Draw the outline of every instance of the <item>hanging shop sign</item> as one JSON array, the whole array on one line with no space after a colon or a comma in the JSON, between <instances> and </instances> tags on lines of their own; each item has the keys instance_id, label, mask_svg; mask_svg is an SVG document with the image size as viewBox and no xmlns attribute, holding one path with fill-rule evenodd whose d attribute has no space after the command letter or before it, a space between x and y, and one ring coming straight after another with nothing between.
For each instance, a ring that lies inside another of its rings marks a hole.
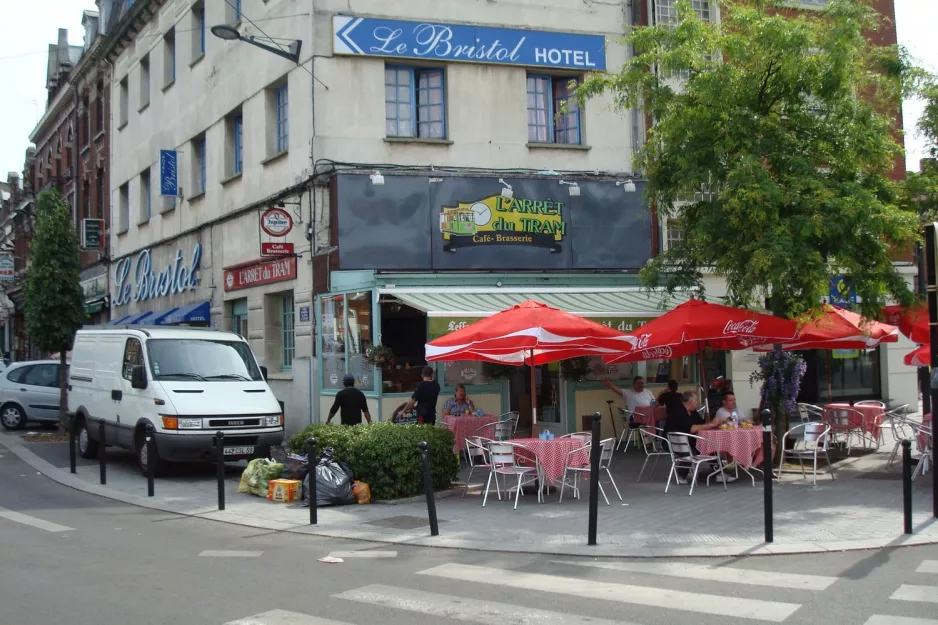
<instances>
[{"instance_id":1,"label":"hanging shop sign","mask_svg":"<svg viewBox=\"0 0 938 625\"><path fill-rule=\"evenodd\" d=\"M83 219L81 229L81 245L82 249L95 250L103 249L104 245L104 239L105 221L102 219Z\"/></svg>"},{"instance_id":2,"label":"hanging shop sign","mask_svg":"<svg viewBox=\"0 0 938 625\"><path fill-rule=\"evenodd\" d=\"M270 208L261 215L261 227L265 233L272 237L284 237L292 230L293 222L291 215L285 210L281 208Z\"/></svg>"},{"instance_id":3,"label":"hanging shop sign","mask_svg":"<svg viewBox=\"0 0 938 625\"><path fill-rule=\"evenodd\" d=\"M293 255L295 252L294 243L278 242L261 242L261 255L265 257Z\"/></svg>"},{"instance_id":4,"label":"hanging shop sign","mask_svg":"<svg viewBox=\"0 0 938 625\"><path fill-rule=\"evenodd\" d=\"M12 253L4 252L0 254L0 280L7 281L13 280L15 275L15 267L14 256Z\"/></svg>"},{"instance_id":5,"label":"hanging shop sign","mask_svg":"<svg viewBox=\"0 0 938 625\"><path fill-rule=\"evenodd\" d=\"M178 196L178 153L174 150L160 150L160 196Z\"/></svg>"},{"instance_id":6,"label":"hanging shop sign","mask_svg":"<svg viewBox=\"0 0 938 625\"><path fill-rule=\"evenodd\" d=\"M244 265L230 267L225 269L225 291L231 291L278 282L295 279L297 275L297 263L295 257L289 257L284 259L259 262L254 262Z\"/></svg>"},{"instance_id":7,"label":"hanging shop sign","mask_svg":"<svg viewBox=\"0 0 938 625\"><path fill-rule=\"evenodd\" d=\"M497 245L510 245L548 248L552 253L560 253L561 244L567 232L567 224L563 216L564 202L553 202L550 198L539 199L507 198L499 194L485 197L469 202L459 202L457 206L443 206L440 215L440 228L444 242L444 252L455 252L457 248Z\"/></svg>"},{"instance_id":8,"label":"hanging shop sign","mask_svg":"<svg viewBox=\"0 0 938 625\"><path fill-rule=\"evenodd\" d=\"M857 295L854 283L852 279L846 276L839 275L831 277L830 281L829 296L829 304L845 308L851 308L857 304Z\"/></svg>"},{"instance_id":9,"label":"hanging shop sign","mask_svg":"<svg viewBox=\"0 0 938 625\"><path fill-rule=\"evenodd\" d=\"M106 282L107 278L107 274L103 274L81 281L80 283L85 301L90 301L103 298L107 295L106 289L107 285Z\"/></svg>"},{"instance_id":10,"label":"hanging shop sign","mask_svg":"<svg viewBox=\"0 0 938 625\"><path fill-rule=\"evenodd\" d=\"M450 24L426 21L416 22L335 15L333 19L334 53L338 55L357 55L494 64L502 64L590 71L605 70L605 36L598 35L484 27L464 24Z\"/></svg>"},{"instance_id":11,"label":"hanging shop sign","mask_svg":"<svg viewBox=\"0 0 938 625\"><path fill-rule=\"evenodd\" d=\"M151 248L144 249L134 257L124 257L115 264L113 304L119 306L134 302L139 302L184 292L197 288L199 281L198 273L202 252L202 243L196 243L187 264L182 250L177 248L174 260L161 268L158 273L154 270Z\"/></svg>"}]
</instances>

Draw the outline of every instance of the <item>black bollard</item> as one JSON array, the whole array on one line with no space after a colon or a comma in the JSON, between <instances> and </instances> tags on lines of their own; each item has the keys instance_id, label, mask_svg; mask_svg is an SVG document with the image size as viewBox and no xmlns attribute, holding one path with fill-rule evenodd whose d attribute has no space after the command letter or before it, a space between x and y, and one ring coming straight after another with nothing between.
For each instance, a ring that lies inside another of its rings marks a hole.
<instances>
[{"instance_id":1,"label":"black bollard","mask_svg":"<svg viewBox=\"0 0 938 625\"><path fill-rule=\"evenodd\" d=\"M764 538L766 543L772 543L774 539L773 518L773 498L772 489L773 467L772 460L773 456L772 443L772 433L771 412L767 409L762 411L763 443L764 465L763 463L764 483Z\"/></svg>"},{"instance_id":2,"label":"black bollard","mask_svg":"<svg viewBox=\"0 0 938 625\"><path fill-rule=\"evenodd\" d=\"M154 430L154 426L148 423L146 426L146 436L145 441L147 457L147 483L148 497L153 497L155 494L155 466L156 450Z\"/></svg>"},{"instance_id":3,"label":"black bollard","mask_svg":"<svg viewBox=\"0 0 938 625\"><path fill-rule=\"evenodd\" d=\"M593 546L597 545L597 528L600 462L602 447L600 443L601 435L601 412L593 412L591 428L590 471L589 515L588 526L588 545Z\"/></svg>"},{"instance_id":4,"label":"black bollard","mask_svg":"<svg viewBox=\"0 0 938 625\"><path fill-rule=\"evenodd\" d=\"M76 442L76 422L75 415L71 415L69 418L69 453L70 471L73 475L77 473Z\"/></svg>"},{"instance_id":5,"label":"black bollard","mask_svg":"<svg viewBox=\"0 0 938 625\"><path fill-rule=\"evenodd\" d=\"M105 424L102 419L99 423L99 446L98 453L100 476L100 484L105 486L107 482L106 473L106 445Z\"/></svg>"},{"instance_id":6,"label":"black bollard","mask_svg":"<svg viewBox=\"0 0 938 625\"><path fill-rule=\"evenodd\" d=\"M435 536L439 535L439 531L432 480L428 455L429 447L428 442L422 442L418 444L421 461L427 504L429 521L431 530L431 536Z\"/></svg>"},{"instance_id":7,"label":"black bollard","mask_svg":"<svg viewBox=\"0 0 938 625\"><path fill-rule=\"evenodd\" d=\"M318 519L317 493L316 472L317 459L316 454L317 440L313 437L307 438L308 466L308 474L307 478L308 484L308 491L307 495L309 500L310 520L310 525L318 525Z\"/></svg>"},{"instance_id":8,"label":"black bollard","mask_svg":"<svg viewBox=\"0 0 938 625\"><path fill-rule=\"evenodd\" d=\"M218 510L225 511L225 483L224 444L224 432L218 431L214 437L214 443L216 447L217 483Z\"/></svg>"},{"instance_id":9,"label":"black bollard","mask_svg":"<svg viewBox=\"0 0 938 625\"><path fill-rule=\"evenodd\" d=\"M903 493L904 534L913 534L912 513L912 473L911 440L901 440L902 448L902 471Z\"/></svg>"}]
</instances>

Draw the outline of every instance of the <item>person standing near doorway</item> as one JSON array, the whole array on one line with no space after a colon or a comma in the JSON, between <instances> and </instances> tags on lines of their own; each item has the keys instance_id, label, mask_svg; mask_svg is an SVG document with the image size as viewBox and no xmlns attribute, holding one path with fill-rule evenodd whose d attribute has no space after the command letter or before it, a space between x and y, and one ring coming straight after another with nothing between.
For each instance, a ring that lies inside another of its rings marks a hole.
<instances>
[{"instance_id":1,"label":"person standing near doorway","mask_svg":"<svg viewBox=\"0 0 938 625\"><path fill-rule=\"evenodd\" d=\"M405 414L416 406L416 414L418 424L436 425L436 407L441 388L439 384L434 379L434 371L432 367L425 366L422 371L422 380L418 385L409 401L401 412Z\"/></svg>"},{"instance_id":2,"label":"person standing near doorway","mask_svg":"<svg viewBox=\"0 0 938 625\"><path fill-rule=\"evenodd\" d=\"M355 377L351 374L346 374L343 379L344 388L336 394L333 406L330 410L326 425L330 424L336 413L340 411L340 421L342 425L349 426L360 425L362 421L362 414L370 425L371 417L365 396L359 389L355 388Z\"/></svg>"}]
</instances>

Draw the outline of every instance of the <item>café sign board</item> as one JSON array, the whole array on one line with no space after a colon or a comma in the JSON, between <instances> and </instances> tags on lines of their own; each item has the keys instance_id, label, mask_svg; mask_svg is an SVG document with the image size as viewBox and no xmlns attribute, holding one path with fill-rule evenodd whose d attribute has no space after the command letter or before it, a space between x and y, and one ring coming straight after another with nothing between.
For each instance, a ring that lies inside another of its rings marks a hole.
<instances>
[{"instance_id":1,"label":"caf\u00e9 sign board","mask_svg":"<svg viewBox=\"0 0 938 625\"><path fill-rule=\"evenodd\" d=\"M197 288L199 281L198 271L202 254L202 243L196 243L187 261L181 249L177 249L174 259L166 265L154 267L152 256L152 250L148 248L141 251L135 256L131 256L120 259L115 265L113 299L113 306L119 306L134 302L140 302L185 292Z\"/></svg>"},{"instance_id":2,"label":"caf\u00e9 sign board","mask_svg":"<svg viewBox=\"0 0 938 625\"><path fill-rule=\"evenodd\" d=\"M225 291L231 291L295 279L297 275L297 266L296 257L288 257L282 259L251 263L225 268Z\"/></svg>"}]
</instances>

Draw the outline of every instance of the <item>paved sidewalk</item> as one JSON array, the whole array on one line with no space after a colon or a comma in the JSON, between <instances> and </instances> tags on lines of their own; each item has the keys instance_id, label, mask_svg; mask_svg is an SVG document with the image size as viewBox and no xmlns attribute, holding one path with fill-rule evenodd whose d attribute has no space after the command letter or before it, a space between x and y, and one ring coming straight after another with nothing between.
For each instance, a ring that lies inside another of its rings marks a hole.
<instances>
[{"instance_id":1,"label":"paved sidewalk","mask_svg":"<svg viewBox=\"0 0 938 625\"><path fill-rule=\"evenodd\" d=\"M774 486L775 542L763 543L763 493L758 477L755 488L745 474L725 492L720 484L700 485L689 498L687 486L672 486L668 494L663 493L668 467L664 458L653 476L635 483L642 461L641 451L617 452L612 470L625 502L620 502L603 476L610 507L600 497L598 546L587 546L588 495L576 500L567 492L561 505L555 492L540 506L532 493L523 497L517 510L492 495L483 509L479 489L437 500L441 536L430 537L425 502L320 508L318 526L308 526L308 508L292 504L276 504L254 496L235 493L244 462L227 466L226 511L217 511L215 467L205 465L183 466L156 482L156 498L146 498L146 480L138 473L132 453L108 450L108 485L99 486L97 463L80 460L77 476L69 473L67 443L25 443L17 436L1 435L0 444L55 481L89 493L160 510L265 529L383 542L495 551L623 557L724 556L835 551L938 542L938 522L931 517L931 474L918 478L913 486L915 534L906 538L902 533L902 487L898 465L886 469L890 442L879 453L843 460L835 465L837 481L819 474L817 488L798 474L787 474Z\"/></svg>"}]
</instances>

